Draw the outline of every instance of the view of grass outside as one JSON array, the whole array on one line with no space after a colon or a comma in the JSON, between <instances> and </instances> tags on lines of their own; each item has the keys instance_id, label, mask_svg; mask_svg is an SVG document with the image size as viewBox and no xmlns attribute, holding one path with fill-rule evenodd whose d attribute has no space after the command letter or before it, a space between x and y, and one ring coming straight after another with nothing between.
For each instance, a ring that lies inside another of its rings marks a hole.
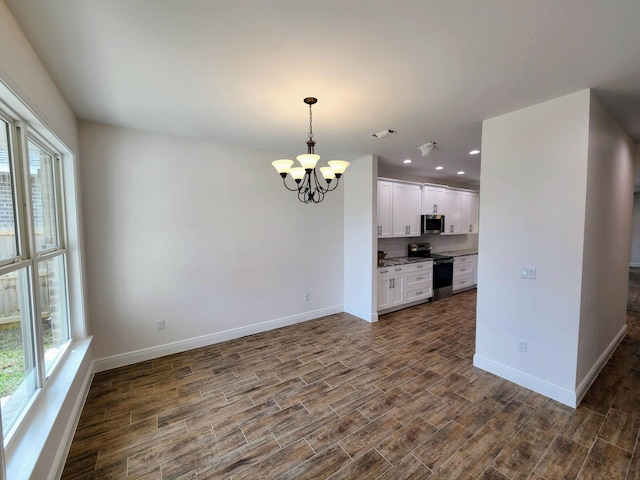
<instances>
[{"instance_id":1,"label":"view of grass outside","mask_svg":"<svg viewBox=\"0 0 640 480\"><path fill-rule=\"evenodd\" d=\"M16 390L23 378L25 370L23 351L22 333L20 323L4 326L0 331L0 398L10 395ZM43 323L43 329L45 349L53 344L52 335L50 322L46 319Z\"/></svg>"}]
</instances>

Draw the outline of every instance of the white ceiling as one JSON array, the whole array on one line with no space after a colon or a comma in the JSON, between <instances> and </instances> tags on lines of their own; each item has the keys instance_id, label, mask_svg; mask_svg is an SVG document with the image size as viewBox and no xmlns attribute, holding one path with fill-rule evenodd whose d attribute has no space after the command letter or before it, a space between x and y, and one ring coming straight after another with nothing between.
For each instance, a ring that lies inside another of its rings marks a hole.
<instances>
[{"instance_id":1,"label":"white ceiling","mask_svg":"<svg viewBox=\"0 0 640 480\"><path fill-rule=\"evenodd\" d=\"M590 87L595 89L637 142L640 138L640 1L636 0L234 0L4 0L79 119L265 149L290 158L305 151L309 111L301 99L313 95L320 100L313 110L316 151L323 157L351 160L373 152L381 157L385 171L394 171L406 157L415 162L399 171L411 176L478 183L480 156L468 156L469 149L480 148L481 120ZM417 145L433 140L438 144L430 156L421 158ZM386 129L398 130L396 135L378 141L371 134ZM446 167L440 174L432 170L438 163ZM454 174L463 168L465 177Z\"/></svg>"}]
</instances>

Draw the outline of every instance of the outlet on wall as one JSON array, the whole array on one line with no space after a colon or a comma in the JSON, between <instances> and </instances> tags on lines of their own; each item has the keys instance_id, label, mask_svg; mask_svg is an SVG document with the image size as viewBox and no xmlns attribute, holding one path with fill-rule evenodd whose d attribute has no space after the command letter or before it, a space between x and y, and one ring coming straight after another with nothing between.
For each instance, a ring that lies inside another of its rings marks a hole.
<instances>
[{"instance_id":1,"label":"outlet on wall","mask_svg":"<svg viewBox=\"0 0 640 480\"><path fill-rule=\"evenodd\" d=\"M163 319L158 319L156 322L156 328L159 332L159 330L163 330L165 327L165 320Z\"/></svg>"},{"instance_id":2,"label":"outlet on wall","mask_svg":"<svg viewBox=\"0 0 640 480\"><path fill-rule=\"evenodd\" d=\"M520 269L520 277L522 278L531 279L535 279L536 277L536 267L532 266L521 266Z\"/></svg>"},{"instance_id":3,"label":"outlet on wall","mask_svg":"<svg viewBox=\"0 0 640 480\"><path fill-rule=\"evenodd\" d=\"M305 302L308 302L310 297L310 295L307 291L305 294L304 292L303 298Z\"/></svg>"},{"instance_id":4,"label":"outlet on wall","mask_svg":"<svg viewBox=\"0 0 640 480\"><path fill-rule=\"evenodd\" d=\"M527 344L526 340L519 339L517 340L516 341L516 345L517 351L521 352L526 353L527 349Z\"/></svg>"}]
</instances>

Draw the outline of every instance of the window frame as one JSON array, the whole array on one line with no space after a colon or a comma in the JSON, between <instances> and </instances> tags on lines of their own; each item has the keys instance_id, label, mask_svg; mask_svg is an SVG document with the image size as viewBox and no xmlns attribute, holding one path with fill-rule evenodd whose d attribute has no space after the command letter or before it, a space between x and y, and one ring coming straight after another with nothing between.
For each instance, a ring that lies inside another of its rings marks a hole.
<instances>
[{"instance_id":1,"label":"window frame","mask_svg":"<svg viewBox=\"0 0 640 480\"><path fill-rule=\"evenodd\" d=\"M7 123L10 178L12 187L17 256L0 261L0 276L26 269L30 290L29 306L31 314L29 320L32 333L31 345L23 345L23 356L27 350L34 350L35 389L14 418L8 430L3 434L2 420L0 416L0 430L3 440L1 449L5 449L21 425L40 392L54 374L66 355L73 340L73 328L71 317L70 293L65 202L64 170L62 162L62 154L31 127L0 102L0 119ZM64 290L59 293L64 295L67 340L59 346L59 351L48 369L45 359L44 332L42 318L43 305L39 293L39 265L58 257L62 257L61 265L64 271ZM31 142L51 157L56 221L57 246L37 251L35 220L31 183L28 142Z\"/></svg>"}]
</instances>

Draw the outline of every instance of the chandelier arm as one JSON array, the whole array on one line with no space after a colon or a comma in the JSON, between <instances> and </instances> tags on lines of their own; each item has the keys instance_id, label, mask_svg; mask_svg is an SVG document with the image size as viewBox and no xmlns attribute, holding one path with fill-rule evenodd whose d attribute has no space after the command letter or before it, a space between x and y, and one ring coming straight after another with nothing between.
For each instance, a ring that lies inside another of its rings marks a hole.
<instances>
[{"instance_id":1,"label":"chandelier arm","mask_svg":"<svg viewBox=\"0 0 640 480\"><path fill-rule=\"evenodd\" d=\"M291 188L287 185L286 180L287 176L283 177L283 184L287 190L292 191L297 191L298 189L297 185L296 183L296 188Z\"/></svg>"}]
</instances>

